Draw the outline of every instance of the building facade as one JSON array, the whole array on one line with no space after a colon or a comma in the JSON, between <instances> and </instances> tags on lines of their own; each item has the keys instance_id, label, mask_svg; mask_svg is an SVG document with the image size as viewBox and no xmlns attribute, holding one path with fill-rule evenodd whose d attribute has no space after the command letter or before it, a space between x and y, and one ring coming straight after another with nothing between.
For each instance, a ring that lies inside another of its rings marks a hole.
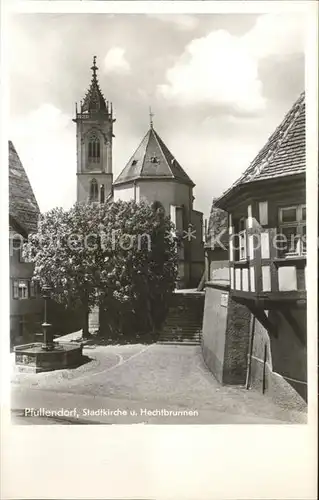
<instances>
[{"instance_id":1,"label":"building facade","mask_svg":"<svg viewBox=\"0 0 319 500\"><path fill-rule=\"evenodd\" d=\"M29 233L36 231L38 219L40 213L39 208L27 175L14 146L10 140L9 145L9 239L10 261L10 332L11 346L34 340L35 331L41 332L41 328L43 309L43 303L37 286L32 280L34 265L25 261L22 254L22 246Z\"/></svg>"},{"instance_id":2,"label":"building facade","mask_svg":"<svg viewBox=\"0 0 319 500\"><path fill-rule=\"evenodd\" d=\"M227 306L223 311L223 320L218 333L224 338L222 342L213 341L214 332L209 330L209 319L218 314L220 307L213 308L207 303L204 325L204 353L212 371L217 371L230 382L243 383L271 393L278 399L300 405L307 396L307 347L306 308L306 162L305 97L303 92L254 160L238 181L215 202L217 208L227 211L229 231L229 282L222 292L227 295ZM212 302L216 288L211 282L208 287L211 291L206 295Z\"/></svg>"}]
</instances>

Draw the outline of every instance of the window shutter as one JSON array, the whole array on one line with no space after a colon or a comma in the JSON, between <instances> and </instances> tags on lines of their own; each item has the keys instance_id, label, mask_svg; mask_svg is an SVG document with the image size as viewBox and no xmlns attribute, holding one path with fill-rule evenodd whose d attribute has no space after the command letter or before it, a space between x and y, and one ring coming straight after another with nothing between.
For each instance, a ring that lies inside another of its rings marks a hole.
<instances>
[{"instance_id":1,"label":"window shutter","mask_svg":"<svg viewBox=\"0 0 319 500\"><path fill-rule=\"evenodd\" d=\"M13 297L14 299L18 299L19 297L19 284L18 280L13 280Z\"/></svg>"}]
</instances>

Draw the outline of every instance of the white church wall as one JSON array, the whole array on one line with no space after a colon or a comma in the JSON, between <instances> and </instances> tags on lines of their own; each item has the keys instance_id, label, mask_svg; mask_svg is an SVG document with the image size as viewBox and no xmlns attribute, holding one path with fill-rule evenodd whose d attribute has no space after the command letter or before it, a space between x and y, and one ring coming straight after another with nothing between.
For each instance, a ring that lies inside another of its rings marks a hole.
<instances>
[{"instance_id":1,"label":"white church wall","mask_svg":"<svg viewBox=\"0 0 319 500\"><path fill-rule=\"evenodd\" d=\"M138 186L136 186L136 190L132 184L129 184L127 185L114 186L114 192L113 190L114 196L114 200L115 202L120 200L123 201L127 202L133 200L134 200L134 191L136 191L136 198L140 198L137 196L138 192ZM136 199L137 203L140 200Z\"/></svg>"},{"instance_id":2,"label":"white church wall","mask_svg":"<svg viewBox=\"0 0 319 500\"><path fill-rule=\"evenodd\" d=\"M138 183L140 190L140 199L151 203L155 201L160 201L165 209L166 214L170 215L170 206L173 205L177 206L184 205L188 208L190 201L190 197L189 193L190 189L189 186L177 183L177 182L168 180L168 181L157 180L156 182L153 180L148 181L144 180Z\"/></svg>"}]
</instances>

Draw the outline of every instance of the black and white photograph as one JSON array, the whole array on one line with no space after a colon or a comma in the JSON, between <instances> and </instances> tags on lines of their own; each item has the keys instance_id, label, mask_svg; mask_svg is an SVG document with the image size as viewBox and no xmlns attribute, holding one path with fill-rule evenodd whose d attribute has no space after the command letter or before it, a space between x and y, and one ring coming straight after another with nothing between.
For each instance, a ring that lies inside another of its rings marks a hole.
<instances>
[{"instance_id":1,"label":"black and white photograph","mask_svg":"<svg viewBox=\"0 0 319 500\"><path fill-rule=\"evenodd\" d=\"M307 422L307 319L306 170L305 15L284 12L264 14L114 14L16 13L10 21L9 110L10 340L12 368L11 411L14 425L139 424L303 424Z\"/></svg>"},{"instance_id":2,"label":"black and white photograph","mask_svg":"<svg viewBox=\"0 0 319 500\"><path fill-rule=\"evenodd\" d=\"M261 500L315 499L317 398L318 124L318 5L311 1L198 1L14 0L1 3L1 199L1 430L1 498L52 499Z\"/></svg>"}]
</instances>

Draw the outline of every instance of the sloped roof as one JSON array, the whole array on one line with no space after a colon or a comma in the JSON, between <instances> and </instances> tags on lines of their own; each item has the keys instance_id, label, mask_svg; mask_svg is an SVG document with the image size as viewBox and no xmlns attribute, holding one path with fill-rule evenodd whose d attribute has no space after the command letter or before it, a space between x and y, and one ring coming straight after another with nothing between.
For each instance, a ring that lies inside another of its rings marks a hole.
<instances>
[{"instance_id":1,"label":"sloped roof","mask_svg":"<svg viewBox=\"0 0 319 500\"><path fill-rule=\"evenodd\" d=\"M97 77L97 73L98 68L96 65L96 58L94 55L93 62L93 66L91 67L92 73L92 77L90 86L84 98L81 110L81 112L103 111L107 111L107 106L102 92L99 86Z\"/></svg>"},{"instance_id":2,"label":"sloped roof","mask_svg":"<svg viewBox=\"0 0 319 500\"><path fill-rule=\"evenodd\" d=\"M231 191L238 186L253 182L278 178L303 173L306 171L306 127L305 94L303 91L297 100L279 125L244 173L218 200L218 204L227 196L231 195Z\"/></svg>"},{"instance_id":3,"label":"sloped roof","mask_svg":"<svg viewBox=\"0 0 319 500\"><path fill-rule=\"evenodd\" d=\"M205 243L205 247L213 248L223 248L222 245L228 248L229 241L228 226L228 213L225 211L215 206L215 200L213 199L209 220L207 230L207 235Z\"/></svg>"},{"instance_id":4,"label":"sloped roof","mask_svg":"<svg viewBox=\"0 0 319 500\"><path fill-rule=\"evenodd\" d=\"M194 186L194 184L164 143L152 126L149 130L133 155L114 183L115 185L143 178L169 178Z\"/></svg>"},{"instance_id":5,"label":"sloped roof","mask_svg":"<svg viewBox=\"0 0 319 500\"><path fill-rule=\"evenodd\" d=\"M34 232L37 230L37 224L40 211L28 177L17 153L12 142L9 140L9 213L12 225L14 224L22 229L27 233Z\"/></svg>"}]
</instances>

